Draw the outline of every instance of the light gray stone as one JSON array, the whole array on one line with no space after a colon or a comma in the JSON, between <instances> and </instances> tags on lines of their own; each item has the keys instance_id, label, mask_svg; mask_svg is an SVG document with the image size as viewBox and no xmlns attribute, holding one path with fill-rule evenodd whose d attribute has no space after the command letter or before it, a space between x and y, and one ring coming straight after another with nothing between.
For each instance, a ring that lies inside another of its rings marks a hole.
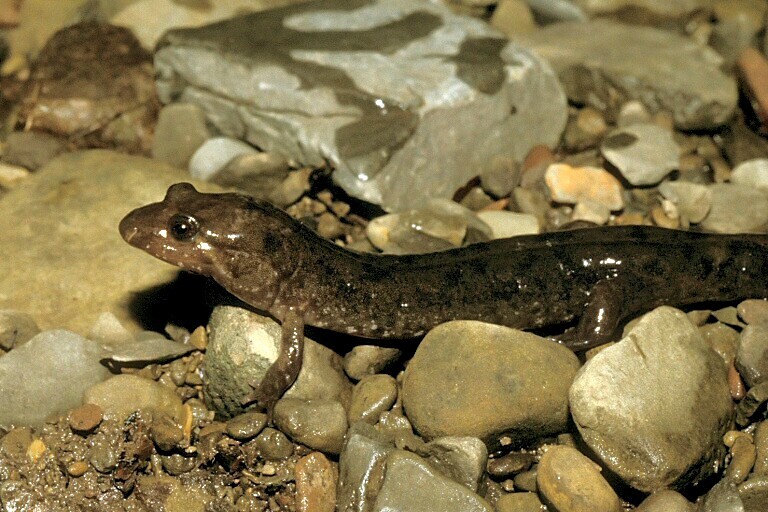
<instances>
[{"instance_id":1,"label":"light gray stone","mask_svg":"<svg viewBox=\"0 0 768 512\"><path fill-rule=\"evenodd\" d=\"M20 311L8 310L0 310L0 349L7 351L22 345L31 339L41 331L31 316Z\"/></svg>"},{"instance_id":2,"label":"light gray stone","mask_svg":"<svg viewBox=\"0 0 768 512\"><path fill-rule=\"evenodd\" d=\"M477 213L478 218L490 226L494 239L511 237L513 236L539 234L541 230L537 219L534 215L530 214L507 211L482 211Z\"/></svg>"},{"instance_id":3,"label":"light gray stone","mask_svg":"<svg viewBox=\"0 0 768 512\"><path fill-rule=\"evenodd\" d=\"M346 512L370 510L381 486L381 477L383 473L386 457L396 448L373 427L364 423L356 423L349 429L346 441L339 457L339 476L337 500L337 510Z\"/></svg>"},{"instance_id":4,"label":"light gray stone","mask_svg":"<svg viewBox=\"0 0 768 512\"><path fill-rule=\"evenodd\" d=\"M473 491L477 492L485 472L488 456L487 446L479 439L475 437L463 437L453 436L439 438L427 443L420 455L424 457L444 474Z\"/></svg>"},{"instance_id":5,"label":"light gray stone","mask_svg":"<svg viewBox=\"0 0 768 512\"><path fill-rule=\"evenodd\" d=\"M665 181L659 185L658 190L664 197L675 205L680 215L686 217L690 223L700 223L710 211L712 200L712 191L705 185L684 181Z\"/></svg>"},{"instance_id":6,"label":"light gray stone","mask_svg":"<svg viewBox=\"0 0 768 512\"><path fill-rule=\"evenodd\" d=\"M100 363L104 353L100 345L72 332L61 330L40 332L26 343L0 358L0 425L7 428L11 425L38 425L51 415L80 405L84 390L110 376L109 370Z\"/></svg>"},{"instance_id":7,"label":"light gray stone","mask_svg":"<svg viewBox=\"0 0 768 512\"><path fill-rule=\"evenodd\" d=\"M625 25L605 19L596 19L584 23L570 22L550 25L526 37L538 53L549 60L560 76L569 99L580 104L589 104L601 110L616 113L626 100L635 99L642 101L651 112L667 111L671 113L676 127L683 129L698 129L715 128L729 121L737 106L737 90L735 80L718 69L722 59L713 50L674 33L650 27Z\"/></svg>"},{"instance_id":8,"label":"light gray stone","mask_svg":"<svg viewBox=\"0 0 768 512\"><path fill-rule=\"evenodd\" d=\"M714 462L723 455L722 437L729 427L733 411L723 360L707 343L682 311L667 307L659 307L641 318L621 341L599 352L582 367L575 379L569 393L572 416L583 439L601 461L628 485L645 492L650 492L668 487L681 487L707 478L714 470Z\"/></svg>"},{"instance_id":9,"label":"light gray stone","mask_svg":"<svg viewBox=\"0 0 768 512\"><path fill-rule=\"evenodd\" d=\"M169 31L160 42L156 54L159 94L165 103L174 98L200 104L210 120L224 135L243 139L264 150L277 152L309 166L333 162L335 180L349 193L393 211L418 206L427 196L450 197L458 187L489 168L495 156L521 160L534 144L556 145L566 120L565 98L553 72L541 58L509 41L480 20L455 14L441 2L418 0L324 0L234 18L201 28Z\"/></svg>"},{"instance_id":10,"label":"light gray stone","mask_svg":"<svg viewBox=\"0 0 768 512\"><path fill-rule=\"evenodd\" d=\"M527 332L475 321L455 321L442 324L432 329L420 344L405 373L402 390L403 405L407 416L419 433L428 440L444 436L476 436L493 448L502 436L509 436L513 445L522 445L534 439L565 430L568 417L567 391L579 364L574 354L565 347Z\"/></svg>"},{"instance_id":11,"label":"light gray stone","mask_svg":"<svg viewBox=\"0 0 768 512\"><path fill-rule=\"evenodd\" d=\"M295 440L313 449L332 454L339 454L343 446L344 440L348 425L344 408L337 400L304 400L293 398L282 398L274 405L273 418L276 427Z\"/></svg>"},{"instance_id":12,"label":"light gray stone","mask_svg":"<svg viewBox=\"0 0 768 512\"><path fill-rule=\"evenodd\" d=\"M191 175L198 179L205 180L209 180L216 174L223 169L234 159L243 155L256 154L257 150L251 146L238 140L226 137L215 137L206 141L194 152L189 161L189 170Z\"/></svg>"},{"instance_id":13,"label":"light gray stone","mask_svg":"<svg viewBox=\"0 0 768 512\"><path fill-rule=\"evenodd\" d=\"M642 501L642 503L637 507L636 512L694 512L694 505L678 492L670 490L661 490L652 494Z\"/></svg>"},{"instance_id":14,"label":"light gray stone","mask_svg":"<svg viewBox=\"0 0 768 512\"><path fill-rule=\"evenodd\" d=\"M712 204L708 215L702 220L701 225L704 229L719 233L729 233L762 232L768 222L768 195L750 186L739 185L727 183L721 183L708 186L712 193Z\"/></svg>"},{"instance_id":15,"label":"light gray stone","mask_svg":"<svg viewBox=\"0 0 768 512\"><path fill-rule=\"evenodd\" d=\"M105 414L113 417L119 422L123 421L136 411L142 409L157 415L164 414L180 422L184 415L181 398L171 388L153 380L129 374L120 374L89 387L82 395L83 402L97 405L103 409Z\"/></svg>"},{"instance_id":16,"label":"light gray stone","mask_svg":"<svg viewBox=\"0 0 768 512\"><path fill-rule=\"evenodd\" d=\"M674 140L670 131L654 124L633 124L613 131L606 135L601 145L601 154L618 169L621 174L630 184L638 186L657 184L674 169L678 168L680 148Z\"/></svg>"},{"instance_id":17,"label":"light gray stone","mask_svg":"<svg viewBox=\"0 0 768 512\"><path fill-rule=\"evenodd\" d=\"M738 349L735 362L736 366L745 382L748 387L752 387L768 379L768 324L748 325L740 335Z\"/></svg>"},{"instance_id":18,"label":"light gray stone","mask_svg":"<svg viewBox=\"0 0 768 512\"><path fill-rule=\"evenodd\" d=\"M768 193L768 158L760 158L758 159L753 159L742 162L735 167L731 173L730 182L737 184L757 188L762 190Z\"/></svg>"},{"instance_id":19,"label":"light gray stone","mask_svg":"<svg viewBox=\"0 0 768 512\"><path fill-rule=\"evenodd\" d=\"M163 161L182 169L186 169L191 157L195 152L211 135L207 126L204 112L196 105L185 103L174 103L166 106L160 110L153 138L152 149L153 158Z\"/></svg>"}]
</instances>

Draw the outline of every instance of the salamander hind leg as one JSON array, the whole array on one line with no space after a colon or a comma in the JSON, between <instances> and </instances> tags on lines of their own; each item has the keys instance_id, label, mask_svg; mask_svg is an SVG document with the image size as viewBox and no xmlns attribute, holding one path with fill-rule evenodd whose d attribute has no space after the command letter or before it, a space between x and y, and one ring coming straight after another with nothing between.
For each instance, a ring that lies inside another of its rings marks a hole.
<instances>
[{"instance_id":1,"label":"salamander hind leg","mask_svg":"<svg viewBox=\"0 0 768 512\"><path fill-rule=\"evenodd\" d=\"M623 306L624 295L627 291L626 287L622 285L621 279L602 279L592 288L589 298L581 315L578 325L572 335L561 341L567 346L577 352L584 351L616 339L619 324L625 314Z\"/></svg>"},{"instance_id":2,"label":"salamander hind leg","mask_svg":"<svg viewBox=\"0 0 768 512\"><path fill-rule=\"evenodd\" d=\"M302 366L304 339L303 333L304 323L300 314L294 310L290 310L283 319L281 349L276 361L270 366L258 385L253 385L254 390L241 402L245 405L256 402L266 410L271 419L272 410L276 402L295 381Z\"/></svg>"}]
</instances>

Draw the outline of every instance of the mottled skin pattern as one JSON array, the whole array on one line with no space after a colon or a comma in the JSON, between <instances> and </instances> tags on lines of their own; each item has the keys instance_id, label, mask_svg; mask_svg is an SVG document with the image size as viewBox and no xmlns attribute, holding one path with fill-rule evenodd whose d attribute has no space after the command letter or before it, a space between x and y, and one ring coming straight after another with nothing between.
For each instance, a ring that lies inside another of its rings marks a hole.
<instances>
[{"instance_id":1,"label":"mottled skin pattern","mask_svg":"<svg viewBox=\"0 0 768 512\"><path fill-rule=\"evenodd\" d=\"M211 277L237 297L283 322L285 350L252 397L270 406L294 380L300 366L303 324L370 338L415 338L443 321L469 319L528 329L580 320L568 346L580 350L609 341L622 321L662 304L681 305L706 302L768 297L768 235L713 235L637 226L594 228L504 239L431 254L402 256L363 254L346 250L322 238L275 207L237 194L201 194L189 184L172 185L163 201L134 210L120 223L120 232L127 242L169 263Z\"/></svg>"}]
</instances>

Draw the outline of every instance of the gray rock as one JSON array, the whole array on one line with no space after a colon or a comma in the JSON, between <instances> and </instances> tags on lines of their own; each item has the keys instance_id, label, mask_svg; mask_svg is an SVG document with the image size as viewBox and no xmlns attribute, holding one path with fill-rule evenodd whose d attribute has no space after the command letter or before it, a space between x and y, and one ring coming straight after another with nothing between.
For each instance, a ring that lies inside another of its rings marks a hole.
<instances>
[{"instance_id":1,"label":"gray rock","mask_svg":"<svg viewBox=\"0 0 768 512\"><path fill-rule=\"evenodd\" d=\"M747 480L738 486L738 494L743 506L744 512L763 512L768 502L768 477L754 477Z\"/></svg>"},{"instance_id":2,"label":"gray rock","mask_svg":"<svg viewBox=\"0 0 768 512\"><path fill-rule=\"evenodd\" d=\"M206 380L204 386L205 396L208 407L227 418L243 412L242 400L253 391L252 385L257 385L277 356L281 341L281 326L272 318L260 315L245 309L229 306L217 306L211 315L209 323L209 343L206 354ZM351 392L351 385L342 372L341 358L328 348L305 337L304 359L298 378L283 396L306 400L317 399L329 399L347 403Z\"/></svg>"},{"instance_id":3,"label":"gray rock","mask_svg":"<svg viewBox=\"0 0 768 512\"><path fill-rule=\"evenodd\" d=\"M346 418L346 413L341 403L334 400L305 400L293 398L282 398L274 405L273 418L275 425L293 439L313 449L332 454L339 454L343 446L344 440L348 425Z\"/></svg>"},{"instance_id":4,"label":"gray rock","mask_svg":"<svg viewBox=\"0 0 768 512\"><path fill-rule=\"evenodd\" d=\"M768 379L768 324L748 325L740 335L738 349L735 362L737 368L748 387L752 387Z\"/></svg>"},{"instance_id":5,"label":"gray rock","mask_svg":"<svg viewBox=\"0 0 768 512\"><path fill-rule=\"evenodd\" d=\"M7 351L19 347L31 339L41 331L31 316L20 311L8 310L0 310L0 349Z\"/></svg>"},{"instance_id":6,"label":"gray rock","mask_svg":"<svg viewBox=\"0 0 768 512\"><path fill-rule=\"evenodd\" d=\"M11 132L6 139L2 157L2 160L7 163L24 167L31 170L35 170L47 163L66 149L64 141L50 134L39 132L26 131L24 132Z\"/></svg>"},{"instance_id":7,"label":"gray rock","mask_svg":"<svg viewBox=\"0 0 768 512\"><path fill-rule=\"evenodd\" d=\"M186 169L191 157L195 152L211 135L207 125L204 112L196 105L188 103L169 104L160 110L154 133L152 147L152 157L182 169Z\"/></svg>"},{"instance_id":8,"label":"gray rock","mask_svg":"<svg viewBox=\"0 0 768 512\"><path fill-rule=\"evenodd\" d=\"M105 412L105 416L112 416L119 422L123 421L136 411L141 409L149 411L159 415L163 414L168 416L177 422L181 421L183 417L182 401L172 388L149 379L130 374L120 374L91 386L82 395L83 402L98 405Z\"/></svg>"},{"instance_id":9,"label":"gray rock","mask_svg":"<svg viewBox=\"0 0 768 512\"><path fill-rule=\"evenodd\" d=\"M768 324L768 300L762 299L748 299L741 302L737 307L737 311L740 318L744 320L744 322L750 325L764 323Z\"/></svg>"},{"instance_id":10,"label":"gray rock","mask_svg":"<svg viewBox=\"0 0 768 512\"><path fill-rule=\"evenodd\" d=\"M250 154L256 154L257 150L251 146L238 140L226 137L216 137L207 140L199 146L189 160L189 171L192 176L198 179L205 180L210 180L213 176L224 168L228 164L237 157Z\"/></svg>"},{"instance_id":11,"label":"gray rock","mask_svg":"<svg viewBox=\"0 0 768 512\"><path fill-rule=\"evenodd\" d=\"M344 356L343 364L345 373L352 379L357 380L361 380L364 376L378 373L385 369L400 357L401 353L399 349L391 347L383 347L372 345L357 345Z\"/></svg>"},{"instance_id":12,"label":"gray rock","mask_svg":"<svg viewBox=\"0 0 768 512\"><path fill-rule=\"evenodd\" d=\"M601 152L606 159L614 165L629 183L636 186L657 184L668 174L679 166L679 158L680 148L674 140L670 131L654 124L633 124L613 131L606 135L601 145Z\"/></svg>"},{"instance_id":13,"label":"gray rock","mask_svg":"<svg viewBox=\"0 0 768 512\"><path fill-rule=\"evenodd\" d=\"M668 307L659 307L641 318L621 341L599 352L582 367L575 379L569 393L572 416L584 440L604 464L627 484L639 490L650 492L668 487L680 487L702 480L711 474L724 449L721 439L728 428L733 412L723 360L710 347L696 328L681 311Z\"/></svg>"},{"instance_id":14,"label":"gray rock","mask_svg":"<svg viewBox=\"0 0 768 512\"><path fill-rule=\"evenodd\" d=\"M293 453L294 445L285 434L278 430L268 427L260 433L254 441L254 447L258 449L260 454L268 460L281 460L287 458Z\"/></svg>"},{"instance_id":15,"label":"gray rock","mask_svg":"<svg viewBox=\"0 0 768 512\"><path fill-rule=\"evenodd\" d=\"M537 234L541 231L538 220L534 215L530 214L507 211L484 211L478 212L477 217L491 228L493 239L505 238L515 236Z\"/></svg>"},{"instance_id":16,"label":"gray rock","mask_svg":"<svg viewBox=\"0 0 768 512\"><path fill-rule=\"evenodd\" d=\"M342 451L339 456L339 481L337 499L337 510L346 512L370 510L381 486L381 475L383 474L386 457L396 448L373 427L363 423L357 423L350 429Z\"/></svg>"},{"instance_id":17,"label":"gray rock","mask_svg":"<svg viewBox=\"0 0 768 512\"><path fill-rule=\"evenodd\" d=\"M0 242L4 257L0 259L0 309L22 310L33 316L41 328L62 327L81 333L87 332L103 311L111 311L131 330L143 324L161 328L168 320L180 322L179 315L200 310L200 293L182 292L183 284L197 282L193 279L179 280L169 285L179 274L178 269L127 246L118 233L117 224L130 209L161 199L171 183L190 180L185 172L149 159L100 150L64 154L34 173L22 184L5 194L0 202ZM219 187L196 182L196 186L207 191L218 191ZM157 318L150 315L163 316L162 324L157 325ZM171 309L177 313L162 314ZM139 323L137 313L144 318ZM162 298L148 301L152 296Z\"/></svg>"},{"instance_id":18,"label":"gray rock","mask_svg":"<svg viewBox=\"0 0 768 512\"><path fill-rule=\"evenodd\" d=\"M492 237L491 228L477 218L473 212L455 202L444 199L431 199L425 207L398 213L387 214L374 219L366 226L366 235L373 245L384 252L392 254L408 254L434 252L461 246L471 228L480 233L485 241Z\"/></svg>"},{"instance_id":19,"label":"gray rock","mask_svg":"<svg viewBox=\"0 0 768 512\"><path fill-rule=\"evenodd\" d=\"M672 113L676 127L683 129L699 129L714 128L728 122L736 108L737 100L736 84L733 78L723 73L719 68L722 59L711 49L671 32L644 26L628 26L602 18L582 23L571 22L552 25L525 37L538 53L550 61L560 77L569 99L578 104L587 104L614 114L622 104L631 99L641 100L652 113L666 111Z\"/></svg>"},{"instance_id":20,"label":"gray rock","mask_svg":"<svg viewBox=\"0 0 768 512\"><path fill-rule=\"evenodd\" d=\"M431 512L438 510L442 512L492 512L493 508L482 498L465 487L442 475L436 471L423 459L412 453L397 449L387 457L386 468L382 485L372 510L376 512L392 511Z\"/></svg>"},{"instance_id":21,"label":"gray rock","mask_svg":"<svg viewBox=\"0 0 768 512\"><path fill-rule=\"evenodd\" d=\"M348 420L351 425L359 420L373 425L377 422L381 413L391 408L397 397L397 383L393 377L383 374L365 376L353 389L348 412Z\"/></svg>"},{"instance_id":22,"label":"gray rock","mask_svg":"<svg viewBox=\"0 0 768 512\"><path fill-rule=\"evenodd\" d=\"M737 165L733 170L730 177L730 182L740 185L756 188L768 192L768 158L760 158L744 161Z\"/></svg>"},{"instance_id":23,"label":"gray rock","mask_svg":"<svg viewBox=\"0 0 768 512\"><path fill-rule=\"evenodd\" d=\"M225 187L235 187L258 199L273 199L273 191L279 187L289 175L289 163L281 156L275 153L261 153L247 153L236 157L223 168L211 177L211 181ZM282 204L286 204L279 201L273 201Z\"/></svg>"},{"instance_id":24,"label":"gray rock","mask_svg":"<svg viewBox=\"0 0 768 512\"><path fill-rule=\"evenodd\" d=\"M509 436L515 445L565 430L568 417L567 390L579 365L577 358L565 347L526 332L476 321L456 321L442 324L431 330L420 344L405 373L402 391L403 404L407 416L420 434L428 439L446 436L477 436L493 448L502 436Z\"/></svg>"},{"instance_id":25,"label":"gray rock","mask_svg":"<svg viewBox=\"0 0 768 512\"><path fill-rule=\"evenodd\" d=\"M709 490L702 500L702 505L698 508L702 512L746 512L746 510L735 485L725 480L721 480Z\"/></svg>"},{"instance_id":26,"label":"gray rock","mask_svg":"<svg viewBox=\"0 0 768 512\"><path fill-rule=\"evenodd\" d=\"M175 359L195 350L195 347L166 339L162 335L155 333L156 335L151 337L147 336L142 339L131 342L124 343L111 348L104 356L115 362L124 363L136 363L140 362L149 363L160 363Z\"/></svg>"},{"instance_id":27,"label":"gray rock","mask_svg":"<svg viewBox=\"0 0 768 512\"><path fill-rule=\"evenodd\" d=\"M615 492L601 474L599 466L573 447L556 445L548 448L541 458L538 468L536 481L539 492L546 504L554 510L559 511L587 511L618 512L622 511L621 502Z\"/></svg>"},{"instance_id":28,"label":"gray rock","mask_svg":"<svg viewBox=\"0 0 768 512\"><path fill-rule=\"evenodd\" d=\"M722 183L708 186L712 192L712 205L709 213L700 224L704 229L720 233L731 233L760 232L768 222L768 195L752 187L733 184Z\"/></svg>"},{"instance_id":29,"label":"gray rock","mask_svg":"<svg viewBox=\"0 0 768 512\"><path fill-rule=\"evenodd\" d=\"M694 512L694 504L688 501L684 496L677 492L672 490L661 490L652 494L642 501L642 502L637 508L635 512Z\"/></svg>"},{"instance_id":30,"label":"gray rock","mask_svg":"<svg viewBox=\"0 0 768 512\"><path fill-rule=\"evenodd\" d=\"M447 198L472 177L486 170L495 155L521 160L534 144L556 144L567 117L563 92L547 64L532 53L508 41L482 21L454 14L440 2L393 0L363 1L350 4L342 0L326 0L234 18L198 29L173 30L165 34L156 51L159 94L165 103L175 98L199 104L216 127L227 136L241 138L262 149L277 152L308 166L332 162L336 170L333 178L350 194L395 211L420 205L425 195Z\"/></svg>"},{"instance_id":31,"label":"gray rock","mask_svg":"<svg viewBox=\"0 0 768 512\"><path fill-rule=\"evenodd\" d=\"M496 512L539 512L543 509L543 505L536 493L530 492L514 492L502 494L495 504L495 508Z\"/></svg>"},{"instance_id":32,"label":"gray rock","mask_svg":"<svg viewBox=\"0 0 768 512\"><path fill-rule=\"evenodd\" d=\"M711 208L712 196L712 192L707 186L695 183L684 181L665 181L659 185L658 189L664 198L670 201L677 207L678 213L692 223L699 223L705 218Z\"/></svg>"},{"instance_id":33,"label":"gray rock","mask_svg":"<svg viewBox=\"0 0 768 512\"><path fill-rule=\"evenodd\" d=\"M84 390L110 376L110 372L100 362L104 352L99 345L77 334L63 330L40 332L26 343L0 358L0 426L7 427L11 425L39 425L49 416L80 405Z\"/></svg>"},{"instance_id":34,"label":"gray rock","mask_svg":"<svg viewBox=\"0 0 768 512\"><path fill-rule=\"evenodd\" d=\"M488 458L488 449L480 439L473 437L442 437L429 442L419 454L426 459L439 471L457 482L476 492L484 475Z\"/></svg>"}]
</instances>

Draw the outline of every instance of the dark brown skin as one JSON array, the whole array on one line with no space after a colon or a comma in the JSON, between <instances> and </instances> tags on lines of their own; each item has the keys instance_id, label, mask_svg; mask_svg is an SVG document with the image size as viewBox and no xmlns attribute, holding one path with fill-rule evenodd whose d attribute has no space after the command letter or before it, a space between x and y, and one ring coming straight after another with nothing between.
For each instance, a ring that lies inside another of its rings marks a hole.
<instances>
[{"instance_id":1,"label":"dark brown skin","mask_svg":"<svg viewBox=\"0 0 768 512\"><path fill-rule=\"evenodd\" d=\"M503 239L431 254L400 256L364 254L346 250L324 239L272 205L237 194L201 194L187 183L170 186L164 201L134 210L120 222L120 233L128 243L181 268L212 277L227 290L255 308L269 312L283 323L283 351L251 397L269 408L294 381L301 366L304 324L369 338L413 339L440 323L455 319L478 320L527 330L580 320L568 346L578 351L607 342L613 336L622 321L663 304L678 305L768 297L768 235L715 235L637 226L593 228Z\"/></svg>"}]
</instances>

